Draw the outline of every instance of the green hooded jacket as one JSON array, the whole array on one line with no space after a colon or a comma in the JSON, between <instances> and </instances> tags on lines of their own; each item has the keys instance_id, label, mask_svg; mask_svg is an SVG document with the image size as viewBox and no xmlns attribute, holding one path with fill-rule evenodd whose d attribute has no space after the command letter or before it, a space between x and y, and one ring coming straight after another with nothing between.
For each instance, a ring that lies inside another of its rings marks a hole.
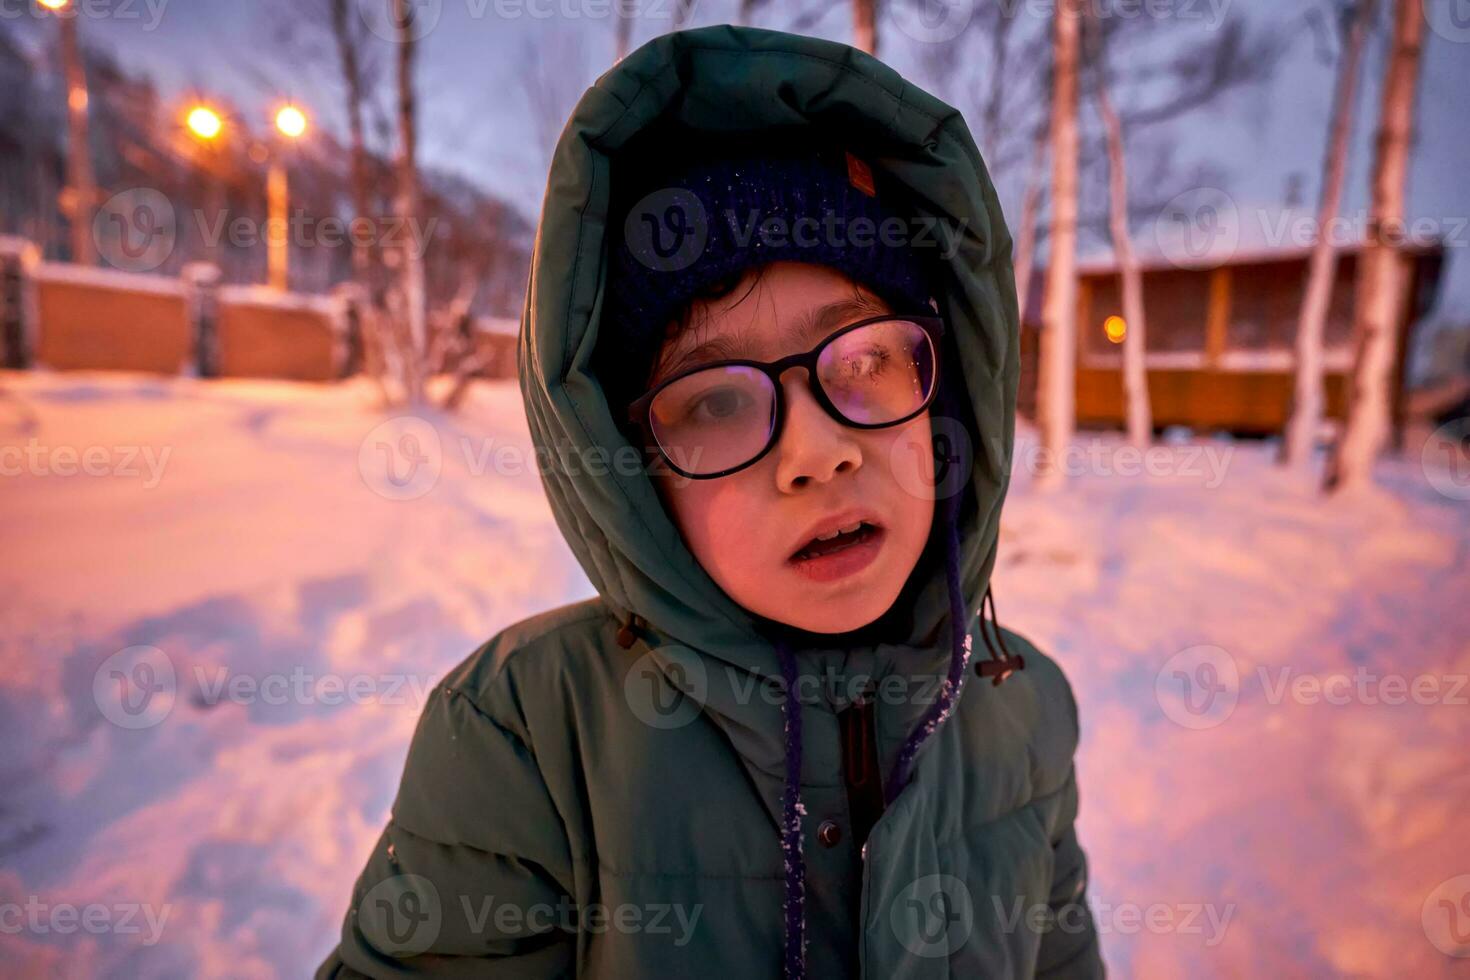
<instances>
[{"instance_id":1,"label":"green hooded jacket","mask_svg":"<svg viewBox=\"0 0 1470 980\"><path fill-rule=\"evenodd\" d=\"M718 26L661 35L603 75L581 98L555 148L532 261L518 351L520 380L535 446L561 462L542 474L555 519L600 596L513 624L485 644L440 682L418 722L391 818L356 885L338 946L317 977L770 978L782 975L790 872L781 844L786 748L783 703L789 690L800 704L800 799L805 975L813 978L1101 977L1095 926L1085 904L1086 861L1075 834L1077 707L1060 669L1013 632L1001 635L1026 664L1000 685L968 674L952 709L928 726L903 788L883 809L861 850L853 846L840 721L863 681L899 685L912 696L880 699L868 718L883 778L935 699L918 692L947 674L953 648L945 574L930 562L915 572L910 636L859 646L799 651L800 683L782 688L779 658L750 615L724 594L686 548L643 470L606 464L628 448L590 367L603 303L612 159L632 137L656 123L694 139L702 132L814 126L847 134L873 164L954 237L935 299L958 348L973 420L973 505L959 519L959 572L974 645L983 642L979 612L990 579L1012 452L1018 365L1018 317L1007 229L990 179L961 115L872 57L840 43L757 29Z\"/></svg>"}]
</instances>

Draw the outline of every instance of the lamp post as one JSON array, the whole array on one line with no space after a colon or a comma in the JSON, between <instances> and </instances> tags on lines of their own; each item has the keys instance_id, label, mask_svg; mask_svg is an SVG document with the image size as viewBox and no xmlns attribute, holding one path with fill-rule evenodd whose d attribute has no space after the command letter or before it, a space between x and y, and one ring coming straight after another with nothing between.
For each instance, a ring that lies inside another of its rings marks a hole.
<instances>
[{"instance_id":1,"label":"lamp post","mask_svg":"<svg viewBox=\"0 0 1470 980\"><path fill-rule=\"evenodd\" d=\"M279 152L272 153L267 182L268 212L268 283L274 289L284 292L288 289L289 255L289 190L286 154L285 150L304 134L307 128L307 119L302 109L288 103L277 111L274 122L277 133L285 140Z\"/></svg>"},{"instance_id":2,"label":"lamp post","mask_svg":"<svg viewBox=\"0 0 1470 980\"><path fill-rule=\"evenodd\" d=\"M37 0L40 6L56 14L59 25L62 58L67 97L69 144L67 159L67 187L62 207L70 219L73 261L86 266L96 265L96 251L93 236L93 217L96 200L95 180L90 154L88 115L88 88L78 39L77 14L72 0Z\"/></svg>"}]
</instances>

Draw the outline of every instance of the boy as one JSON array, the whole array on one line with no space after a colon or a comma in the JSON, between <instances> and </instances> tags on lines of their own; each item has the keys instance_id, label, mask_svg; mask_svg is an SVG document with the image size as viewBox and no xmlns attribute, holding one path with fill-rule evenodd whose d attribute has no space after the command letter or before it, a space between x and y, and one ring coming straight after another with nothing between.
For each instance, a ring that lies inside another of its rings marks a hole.
<instances>
[{"instance_id":1,"label":"boy","mask_svg":"<svg viewBox=\"0 0 1470 980\"><path fill-rule=\"evenodd\" d=\"M1100 976L1103 970L1085 897L1086 863L1074 832L1076 707L1057 667L1018 637L978 617L992 566L1012 444L1018 336L1008 234L987 175L960 116L870 57L833 42L728 26L666 34L633 53L584 95L557 145L535 246L519 366L533 439L561 462L542 474L555 517L600 595L504 630L441 681L418 724L391 819L356 887L338 947L317 975L551 977L903 977Z\"/></svg>"}]
</instances>

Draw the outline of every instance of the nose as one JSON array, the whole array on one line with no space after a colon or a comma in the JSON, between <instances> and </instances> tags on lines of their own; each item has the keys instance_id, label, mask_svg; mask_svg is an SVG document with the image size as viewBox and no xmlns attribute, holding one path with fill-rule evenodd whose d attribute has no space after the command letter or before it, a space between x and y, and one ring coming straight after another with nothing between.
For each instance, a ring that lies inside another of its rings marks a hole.
<instances>
[{"instance_id":1,"label":"nose","mask_svg":"<svg viewBox=\"0 0 1470 980\"><path fill-rule=\"evenodd\" d=\"M840 473L850 473L862 466L862 453L853 430L834 419L823 409L811 392L802 371L798 369L785 380L786 414L781 435L775 450L777 457L776 479L779 491L792 494L813 484L824 484Z\"/></svg>"}]
</instances>

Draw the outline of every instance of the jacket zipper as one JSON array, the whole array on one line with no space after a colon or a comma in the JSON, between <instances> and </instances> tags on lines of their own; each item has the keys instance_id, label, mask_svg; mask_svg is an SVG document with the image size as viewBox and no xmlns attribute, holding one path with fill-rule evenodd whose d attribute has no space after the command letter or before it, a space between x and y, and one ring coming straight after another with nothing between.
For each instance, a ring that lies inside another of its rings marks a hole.
<instances>
[{"instance_id":1,"label":"jacket zipper","mask_svg":"<svg viewBox=\"0 0 1470 980\"><path fill-rule=\"evenodd\" d=\"M873 681L869 681L848 707L839 713L839 729L844 781L852 824L854 846L860 855L861 887L855 925L860 976L866 959L866 945L863 924L866 918L869 882L868 839L872 828L884 809L880 768L878 762L873 696L875 688Z\"/></svg>"}]
</instances>

